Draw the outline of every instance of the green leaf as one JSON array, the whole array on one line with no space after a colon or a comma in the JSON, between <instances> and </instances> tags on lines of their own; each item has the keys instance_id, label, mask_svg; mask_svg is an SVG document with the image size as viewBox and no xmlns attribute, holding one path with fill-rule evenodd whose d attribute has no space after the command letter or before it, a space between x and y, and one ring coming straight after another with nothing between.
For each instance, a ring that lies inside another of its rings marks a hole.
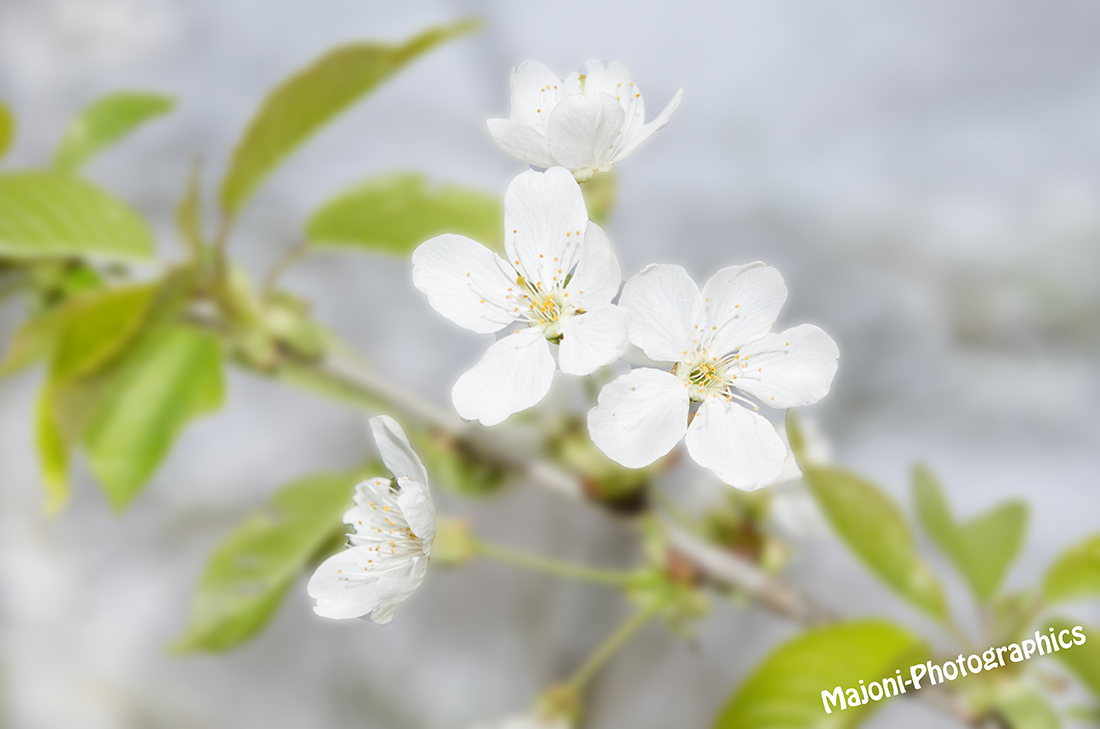
<instances>
[{"instance_id":1,"label":"green leaf","mask_svg":"<svg viewBox=\"0 0 1100 729\"><path fill-rule=\"evenodd\" d=\"M933 573L917 553L910 527L897 504L881 489L855 473L818 465L802 465L805 479L834 528L852 550L875 574L900 595L935 618L946 619L948 612L943 590Z\"/></svg>"},{"instance_id":2,"label":"green leaf","mask_svg":"<svg viewBox=\"0 0 1100 729\"><path fill-rule=\"evenodd\" d=\"M1095 597L1100 595L1100 533L1071 548L1062 554L1048 570L1043 583L1043 593L1046 600L1051 603Z\"/></svg>"},{"instance_id":3,"label":"green leaf","mask_svg":"<svg viewBox=\"0 0 1100 729\"><path fill-rule=\"evenodd\" d=\"M480 25L475 21L465 21L448 26L430 29L399 45L380 43L354 43L333 50L277 87L264 101L235 150L229 169L222 185L220 199L226 211L235 213L279 163L321 127L418 56L445 41L471 31Z\"/></svg>"},{"instance_id":4,"label":"green leaf","mask_svg":"<svg viewBox=\"0 0 1100 729\"><path fill-rule=\"evenodd\" d=\"M35 438L42 473L42 477L47 494L45 509L48 514L56 514L68 501L71 490L69 478L69 445L55 418L52 401L52 390L49 386L42 388L36 405L35 418Z\"/></svg>"},{"instance_id":5,"label":"green leaf","mask_svg":"<svg viewBox=\"0 0 1100 729\"><path fill-rule=\"evenodd\" d=\"M460 234L499 250L503 241L503 207L500 198L480 192L450 186L431 190L421 175L405 173L374 178L347 191L318 210L307 224L307 237L316 246L360 248L403 256L428 239L443 233Z\"/></svg>"},{"instance_id":6,"label":"green leaf","mask_svg":"<svg viewBox=\"0 0 1100 729\"><path fill-rule=\"evenodd\" d=\"M92 469L116 511L125 508L155 471L179 433L191 419L217 409L224 398L221 348L219 340L213 335L181 326L165 328L150 335L113 374L83 438Z\"/></svg>"},{"instance_id":7,"label":"green leaf","mask_svg":"<svg viewBox=\"0 0 1100 729\"><path fill-rule=\"evenodd\" d=\"M913 471L913 492L918 519L930 537L957 567L978 599L986 603L997 592L1009 568L1021 549L1026 532L1028 513L1026 504L1018 501L1007 502L982 515L960 525L955 522L943 491L935 477L927 467L918 464Z\"/></svg>"},{"instance_id":8,"label":"green leaf","mask_svg":"<svg viewBox=\"0 0 1100 729\"><path fill-rule=\"evenodd\" d=\"M54 158L54 169L65 172L75 172L99 151L119 140L147 121L170 111L174 105L174 100L164 95L142 92L120 92L103 97L87 107L75 118L66 131Z\"/></svg>"},{"instance_id":9,"label":"green leaf","mask_svg":"<svg viewBox=\"0 0 1100 729\"><path fill-rule=\"evenodd\" d=\"M21 259L42 259L84 256L105 259L149 258L153 251L152 235L142 219L124 203L89 182L62 173L46 172L0 173L0 256Z\"/></svg>"},{"instance_id":10,"label":"green leaf","mask_svg":"<svg viewBox=\"0 0 1100 729\"><path fill-rule=\"evenodd\" d=\"M342 514L351 506L354 487L361 474L357 472L315 475L301 479L280 490L268 505L247 517L214 552L203 574L194 600L191 619L185 634L173 644L172 651L179 653L202 651L219 652L235 648L253 637L266 625L297 576L314 561L327 555L345 541L342 537L334 544L334 535L342 535L346 530L341 523Z\"/></svg>"},{"instance_id":11,"label":"green leaf","mask_svg":"<svg viewBox=\"0 0 1100 729\"><path fill-rule=\"evenodd\" d=\"M203 231L201 197L201 169L197 159L193 164L189 175L185 194L176 211L176 223L178 232L189 251L193 260L200 261L204 260L206 244Z\"/></svg>"},{"instance_id":12,"label":"green leaf","mask_svg":"<svg viewBox=\"0 0 1100 729\"><path fill-rule=\"evenodd\" d=\"M741 685L714 723L716 729L851 729L867 719L879 702L842 709L829 705L830 713L826 714L821 691L831 691L836 687L859 689L859 680L870 682L896 676L895 669L905 670L915 655L923 649L918 639L900 627L884 621L870 620L838 624L809 631L784 644L763 661Z\"/></svg>"},{"instance_id":13,"label":"green leaf","mask_svg":"<svg viewBox=\"0 0 1100 729\"><path fill-rule=\"evenodd\" d=\"M1081 682L1095 697L1100 698L1100 632L1088 626L1083 626L1078 622L1062 617L1055 617L1050 620L1050 626L1054 627L1056 637L1063 630L1081 626L1081 631L1087 640L1081 645L1075 645L1070 649L1061 649L1054 654ZM1067 636L1068 640L1073 640L1073 636Z\"/></svg>"},{"instance_id":14,"label":"green leaf","mask_svg":"<svg viewBox=\"0 0 1100 729\"><path fill-rule=\"evenodd\" d=\"M1021 683L1015 683L1002 688L994 702L994 707L1009 725L1010 729L1060 729L1061 723L1058 714L1045 698L1034 689Z\"/></svg>"},{"instance_id":15,"label":"green leaf","mask_svg":"<svg viewBox=\"0 0 1100 729\"><path fill-rule=\"evenodd\" d=\"M617 202L617 178L614 172L598 173L590 180L581 186L589 218L598 224L603 225Z\"/></svg>"},{"instance_id":16,"label":"green leaf","mask_svg":"<svg viewBox=\"0 0 1100 729\"><path fill-rule=\"evenodd\" d=\"M51 359L50 376L53 381L62 381L88 374L105 366L121 353L139 335L157 291L156 285L137 285L101 291L74 301L58 310L52 316L53 321L60 318L63 322ZM51 315L47 315L46 321L39 326L38 331L44 338L52 326Z\"/></svg>"},{"instance_id":17,"label":"green leaf","mask_svg":"<svg viewBox=\"0 0 1100 729\"><path fill-rule=\"evenodd\" d=\"M0 103L0 159L4 156L10 147L15 135L16 126L14 116L4 104Z\"/></svg>"}]
</instances>

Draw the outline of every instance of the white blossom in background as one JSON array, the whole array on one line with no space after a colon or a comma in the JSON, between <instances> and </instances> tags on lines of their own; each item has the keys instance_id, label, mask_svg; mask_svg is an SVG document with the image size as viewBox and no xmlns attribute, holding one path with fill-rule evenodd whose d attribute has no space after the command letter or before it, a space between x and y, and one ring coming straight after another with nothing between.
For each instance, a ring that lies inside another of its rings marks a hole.
<instances>
[{"instance_id":1,"label":"white blossom in background","mask_svg":"<svg viewBox=\"0 0 1100 729\"><path fill-rule=\"evenodd\" d=\"M616 462L631 468L643 467L669 452L685 435L688 452L697 463L713 471L725 484L751 491L774 483L780 476L787 450L773 425L759 413L756 401L777 409L814 404L828 392L837 368L838 348L831 338L817 326L803 325L774 334L771 329L788 293L779 272L759 262L720 270L706 284L701 292L682 266L650 265L624 285L620 305L628 311L630 340L653 361L671 363L669 369L637 368L605 385L587 420L592 441ZM692 403L700 404L689 425Z\"/></svg>"},{"instance_id":2,"label":"white blossom in background","mask_svg":"<svg viewBox=\"0 0 1100 729\"><path fill-rule=\"evenodd\" d=\"M780 475L773 485L769 509L770 518L785 533L798 537L822 537L831 532L828 522L806 484L801 482L803 474L790 447L785 425L777 422L776 428L787 452ZM805 416L799 418L799 425L802 435L803 447L802 458L806 464L824 464L832 461L831 448L816 420Z\"/></svg>"},{"instance_id":3,"label":"white blossom in background","mask_svg":"<svg viewBox=\"0 0 1100 729\"><path fill-rule=\"evenodd\" d=\"M556 369L582 377L620 358L628 344L626 312L611 303L622 282L621 272L607 237L601 228L589 220L580 187L565 168L553 167L545 172L527 171L513 180L505 194L505 259L477 242L459 235L445 234L425 242L413 252L413 282L438 312L460 326L479 333L493 333L510 326L512 331L495 342L475 366L460 377L452 391L453 404L461 417L491 426L539 402L548 392ZM557 364L550 344L557 344Z\"/></svg>"},{"instance_id":4,"label":"white blossom in background","mask_svg":"<svg viewBox=\"0 0 1100 729\"><path fill-rule=\"evenodd\" d=\"M640 89L631 79L629 72L621 63L613 62L606 67L599 61L587 61L585 74L575 72L563 80L541 63L527 60L511 72L511 110L509 119L489 119L487 125L498 146L507 153L537 167L548 168L559 165L570 170L578 181L586 181L599 171L606 171L633 152L647 138L666 125L679 104L683 93L681 88L656 118L646 124L644 99Z\"/></svg>"},{"instance_id":5,"label":"white blossom in background","mask_svg":"<svg viewBox=\"0 0 1100 729\"><path fill-rule=\"evenodd\" d=\"M435 508L429 491L426 471L399 424L388 416L370 418L370 425L381 459L394 476L368 478L355 486L354 505L344 516L344 522L354 527L346 549L324 561L308 581L308 595L316 601L315 612L323 617L345 619L369 615L375 623L384 624L392 620L396 610L420 585L425 575L435 532Z\"/></svg>"}]
</instances>

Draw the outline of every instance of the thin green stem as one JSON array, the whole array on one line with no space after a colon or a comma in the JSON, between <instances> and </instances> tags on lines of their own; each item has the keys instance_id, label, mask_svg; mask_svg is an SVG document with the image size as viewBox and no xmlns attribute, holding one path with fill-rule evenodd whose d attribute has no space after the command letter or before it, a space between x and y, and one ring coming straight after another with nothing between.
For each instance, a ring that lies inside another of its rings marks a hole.
<instances>
[{"instance_id":1,"label":"thin green stem","mask_svg":"<svg viewBox=\"0 0 1100 729\"><path fill-rule=\"evenodd\" d=\"M485 557L527 569L557 576L600 584L621 587L630 584L635 576L629 572L609 570L567 563L522 552L477 539L476 544L477 553Z\"/></svg>"},{"instance_id":2,"label":"thin green stem","mask_svg":"<svg viewBox=\"0 0 1100 729\"><path fill-rule=\"evenodd\" d=\"M279 278L295 263L309 252L309 243L306 239L296 244L277 260L266 276L261 291L261 295L266 301L274 291Z\"/></svg>"},{"instance_id":3,"label":"thin green stem","mask_svg":"<svg viewBox=\"0 0 1100 729\"><path fill-rule=\"evenodd\" d=\"M603 641L575 672L565 685L570 690L579 694L584 687L607 662L611 658L633 637L635 633L653 618L660 608L660 604L656 602L638 611L623 623Z\"/></svg>"}]
</instances>

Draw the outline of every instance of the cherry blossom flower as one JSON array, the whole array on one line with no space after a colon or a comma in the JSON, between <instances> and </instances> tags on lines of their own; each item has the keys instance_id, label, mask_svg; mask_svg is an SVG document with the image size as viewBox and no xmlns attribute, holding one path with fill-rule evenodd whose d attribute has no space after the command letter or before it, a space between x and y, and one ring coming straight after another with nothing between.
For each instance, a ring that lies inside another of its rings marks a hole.
<instances>
[{"instance_id":1,"label":"cherry blossom flower","mask_svg":"<svg viewBox=\"0 0 1100 729\"><path fill-rule=\"evenodd\" d=\"M687 451L696 462L714 472L723 482L744 490L754 490L775 482L780 476L787 450L772 424L758 413L756 401L777 409L813 404L826 395L837 368L838 349L832 339L815 325L801 325L776 334L770 330L788 294L779 272L761 263L723 268L708 281L701 292L684 269L673 265L650 265L625 284L619 304L628 311L630 339L653 361L673 363L669 369L637 368L604 386L588 419L590 438L606 455L624 466L639 469L667 453L686 435ZM693 403L699 404L692 416Z\"/></svg>"},{"instance_id":2,"label":"cherry blossom flower","mask_svg":"<svg viewBox=\"0 0 1100 729\"><path fill-rule=\"evenodd\" d=\"M345 619L370 615L374 623L383 624L391 621L397 609L423 582L435 533L435 508L429 491L426 471L399 424L388 416L370 418L370 426L383 463L393 475L366 479L355 486L354 506L344 514L343 520L354 527L346 549L324 561L308 581L307 592L316 601L315 612L323 617Z\"/></svg>"},{"instance_id":3,"label":"cherry blossom flower","mask_svg":"<svg viewBox=\"0 0 1100 729\"><path fill-rule=\"evenodd\" d=\"M589 220L579 186L564 168L554 167L544 172L526 171L512 181L505 196L505 259L469 238L449 233L425 242L413 252L413 282L438 312L460 326L479 333L491 333L511 325L512 331L492 344L476 365L460 377L452 391L453 404L461 417L491 426L539 402L548 392L556 369L581 377L620 358L628 343L626 312L611 303L622 282L621 271L603 229ZM557 365L550 343L557 344Z\"/></svg>"},{"instance_id":4,"label":"cherry blossom flower","mask_svg":"<svg viewBox=\"0 0 1100 729\"><path fill-rule=\"evenodd\" d=\"M627 69L616 61L605 67L601 61L587 61L585 74L575 72L563 80L541 63L527 60L511 72L511 111L509 119L489 119L487 125L498 146L507 153L537 167L547 168L560 165L570 170L579 182L587 181L597 171L606 171L633 152L647 138L667 124L680 102L683 92L681 88L656 118L645 124L644 100L640 88L633 82Z\"/></svg>"}]
</instances>

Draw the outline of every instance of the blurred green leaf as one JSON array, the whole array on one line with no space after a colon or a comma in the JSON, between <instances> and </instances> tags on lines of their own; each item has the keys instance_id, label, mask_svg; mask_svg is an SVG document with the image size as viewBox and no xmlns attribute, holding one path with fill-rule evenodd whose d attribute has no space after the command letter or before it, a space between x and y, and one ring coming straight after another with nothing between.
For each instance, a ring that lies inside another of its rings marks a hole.
<instances>
[{"instance_id":1,"label":"blurred green leaf","mask_svg":"<svg viewBox=\"0 0 1100 729\"><path fill-rule=\"evenodd\" d=\"M1054 627L1056 637L1063 630L1081 627L1086 640L1082 645L1075 645L1070 649L1063 648L1054 654L1081 682L1095 697L1100 698L1100 632L1088 626L1082 626L1080 622L1064 617L1054 617L1049 622L1049 626ZM1073 636L1067 636L1068 640L1073 640Z\"/></svg>"},{"instance_id":2,"label":"blurred green leaf","mask_svg":"<svg viewBox=\"0 0 1100 729\"><path fill-rule=\"evenodd\" d=\"M318 210L307 224L307 237L316 246L362 248L401 256L409 254L416 246L441 233L461 234L500 251L503 240L503 206L500 198L480 192L451 186L430 190L424 177L417 174L405 173L373 178L347 191Z\"/></svg>"},{"instance_id":3,"label":"blurred green leaf","mask_svg":"<svg viewBox=\"0 0 1100 729\"><path fill-rule=\"evenodd\" d=\"M2 159L10 147L15 135L16 126L14 116L5 104L0 103L0 159Z\"/></svg>"},{"instance_id":4,"label":"blurred green leaf","mask_svg":"<svg viewBox=\"0 0 1100 729\"><path fill-rule=\"evenodd\" d=\"M959 570L978 599L984 602L989 600L998 590L1009 568L1021 549L1026 532L1028 512L1026 504L1018 501L1007 502L982 515L960 525L955 522L942 489L932 472L924 465L914 467L912 482L914 498L918 520L930 537Z\"/></svg>"},{"instance_id":5,"label":"blurred green leaf","mask_svg":"<svg viewBox=\"0 0 1100 729\"><path fill-rule=\"evenodd\" d=\"M80 299L60 309L53 315L64 319L51 359L50 376L54 381L61 381L87 374L104 366L123 351L139 335L157 291L156 285L144 284L105 290ZM48 321L38 329L41 334L47 334Z\"/></svg>"},{"instance_id":6,"label":"blurred green leaf","mask_svg":"<svg viewBox=\"0 0 1100 729\"><path fill-rule=\"evenodd\" d=\"M193 259L199 261L203 259L205 248L205 240L203 230L201 199L201 170L197 159L193 164L189 174L185 194L176 211L176 225L180 235L191 254Z\"/></svg>"},{"instance_id":7,"label":"blurred green leaf","mask_svg":"<svg viewBox=\"0 0 1100 729\"><path fill-rule=\"evenodd\" d=\"M191 619L185 634L172 645L172 651L178 653L201 651L221 652L239 646L253 637L266 625L297 576L313 562L329 555L321 550L337 548L346 540L341 538L337 544L332 538L347 531L341 523L343 513L352 506L354 487L362 473L316 474L299 480L279 491L268 505L247 517L215 551L206 567L194 599Z\"/></svg>"},{"instance_id":8,"label":"blurred green leaf","mask_svg":"<svg viewBox=\"0 0 1100 729\"><path fill-rule=\"evenodd\" d=\"M35 439L40 462L41 474L47 494L45 509L48 514L55 514L67 503L71 490L69 478L69 447L55 417L51 400L52 392L51 388L45 386L40 393L35 409Z\"/></svg>"},{"instance_id":9,"label":"blurred green leaf","mask_svg":"<svg viewBox=\"0 0 1100 729\"><path fill-rule=\"evenodd\" d=\"M84 443L92 469L116 511L125 508L157 468L179 433L190 420L220 407L224 396L221 345L214 335L176 325L153 333L133 352L113 375L84 434Z\"/></svg>"},{"instance_id":10,"label":"blurred green leaf","mask_svg":"<svg viewBox=\"0 0 1100 729\"><path fill-rule=\"evenodd\" d=\"M935 618L946 619L948 611L942 587L930 569L917 553L911 529L898 505L880 488L855 473L818 465L806 464L802 466L805 479L834 528L857 556L881 579L903 597Z\"/></svg>"},{"instance_id":11,"label":"blurred green leaf","mask_svg":"<svg viewBox=\"0 0 1100 729\"><path fill-rule=\"evenodd\" d=\"M152 235L143 220L126 205L108 193L84 180L57 172L0 173L0 256L21 259L41 259L85 256L104 259L130 259L150 257L153 251Z\"/></svg>"},{"instance_id":12,"label":"blurred green leaf","mask_svg":"<svg viewBox=\"0 0 1100 729\"><path fill-rule=\"evenodd\" d=\"M237 147L221 189L221 203L228 212L235 213L276 166L322 126L421 54L450 39L468 33L480 25L475 21L464 21L452 25L430 29L399 45L380 43L354 43L333 50L280 85L265 99Z\"/></svg>"},{"instance_id":13,"label":"blurred green leaf","mask_svg":"<svg viewBox=\"0 0 1100 729\"><path fill-rule=\"evenodd\" d=\"M1064 552L1048 570L1043 583L1043 593L1046 600L1051 603L1100 596L1100 534L1091 537Z\"/></svg>"},{"instance_id":14,"label":"blurred green leaf","mask_svg":"<svg viewBox=\"0 0 1100 729\"><path fill-rule=\"evenodd\" d=\"M795 409L791 408L787 412L785 423L786 432L792 453L800 466L804 462L805 444L804 438L797 414Z\"/></svg>"},{"instance_id":15,"label":"blurred green leaf","mask_svg":"<svg viewBox=\"0 0 1100 729\"><path fill-rule=\"evenodd\" d=\"M1022 683L1016 683L1003 687L994 701L994 707L1009 725L1010 729L1059 729L1061 724L1058 714L1042 695L1032 688Z\"/></svg>"},{"instance_id":16,"label":"blurred green leaf","mask_svg":"<svg viewBox=\"0 0 1100 729\"><path fill-rule=\"evenodd\" d=\"M1001 595L995 598L989 603L990 635L995 645L1005 645L1019 641L1032 622L1041 605L1040 601L1034 594L1024 592Z\"/></svg>"},{"instance_id":17,"label":"blurred green leaf","mask_svg":"<svg viewBox=\"0 0 1100 729\"><path fill-rule=\"evenodd\" d=\"M855 706L843 710L830 706L831 714L825 713L821 692L840 686L845 689L857 687L860 680L872 681L895 676L895 669L905 669L922 648L918 639L900 627L884 621L870 620L833 625L808 631L781 646L762 662L742 684L718 717L714 729L851 729L867 719L878 704Z\"/></svg>"},{"instance_id":18,"label":"blurred green leaf","mask_svg":"<svg viewBox=\"0 0 1100 729\"><path fill-rule=\"evenodd\" d=\"M617 200L617 178L614 172L605 172L595 174L592 179L581 186L588 213L588 217L601 226L604 225Z\"/></svg>"},{"instance_id":19,"label":"blurred green leaf","mask_svg":"<svg viewBox=\"0 0 1100 729\"><path fill-rule=\"evenodd\" d=\"M173 108L174 102L171 98L163 95L144 92L122 92L109 95L97 100L87 107L75 118L66 131L54 158L54 169L65 172L75 172L99 151L124 137L146 121L166 113Z\"/></svg>"}]
</instances>

